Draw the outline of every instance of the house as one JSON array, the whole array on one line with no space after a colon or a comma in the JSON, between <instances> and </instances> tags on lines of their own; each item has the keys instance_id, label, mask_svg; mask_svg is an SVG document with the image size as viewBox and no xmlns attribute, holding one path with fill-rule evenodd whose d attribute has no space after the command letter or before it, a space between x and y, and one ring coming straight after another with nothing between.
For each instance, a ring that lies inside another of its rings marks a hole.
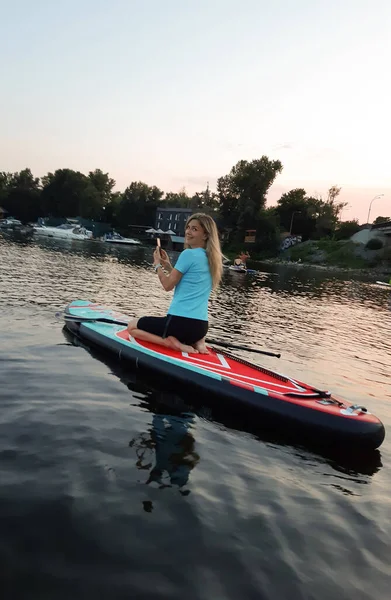
<instances>
[{"instance_id":1,"label":"house","mask_svg":"<svg viewBox=\"0 0 391 600\"><path fill-rule=\"evenodd\" d=\"M183 249L185 230L185 226L188 218L193 214L199 211L189 208L182 208L169 207L165 208L158 208L156 212L155 223L155 229L159 235L162 235L162 242L164 246L168 242L168 247L178 251ZM218 219L211 214L215 221L221 235ZM209 214L211 213L208 211L201 211Z\"/></svg>"},{"instance_id":2,"label":"house","mask_svg":"<svg viewBox=\"0 0 391 600\"><path fill-rule=\"evenodd\" d=\"M194 213L194 210L187 208L181 208L169 207L167 208L158 208L156 212L155 223L155 230L164 232L171 231L167 236L168 238L169 235L168 246L175 250L182 250L184 243L185 224L189 216Z\"/></svg>"},{"instance_id":3,"label":"house","mask_svg":"<svg viewBox=\"0 0 391 600\"><path fill-rule=\"evenodd\" d=\"M155 227L156 230L160 229L165 232L169 230L173 231L178 237L184 237L186 221L190 215L194 213L194 210L187 208L178 208L170 207L168 208L160 208L156 210Z\"/></svg>"}]
</instances>

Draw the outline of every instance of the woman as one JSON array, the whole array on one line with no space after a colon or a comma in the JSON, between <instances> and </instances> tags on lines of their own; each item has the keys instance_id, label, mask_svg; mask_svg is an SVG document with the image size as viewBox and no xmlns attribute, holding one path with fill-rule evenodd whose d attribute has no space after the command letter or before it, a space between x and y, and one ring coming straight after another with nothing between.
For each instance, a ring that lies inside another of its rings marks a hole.
<instances>
[{"instance_id":1,"label":"woman","mask_svg":"<svg viewBox=\"0 0 391 600\"><path fill-rule=\"evenodd\" d=\"M128 322L128 330L131 336L138 339L151 342L183 352L208 354L205 339L208 329L208 303L211 291L218 286L222 275L222 254L216 224L210 216L202 213L197 213L188 218L185 230L185 249L180 255L174 268L171 264L168 256L165 251L157 247L154 252L154 268L165 291L174 290L174 295L166 317L145 316Z\"/></svg>"}]
</instances>

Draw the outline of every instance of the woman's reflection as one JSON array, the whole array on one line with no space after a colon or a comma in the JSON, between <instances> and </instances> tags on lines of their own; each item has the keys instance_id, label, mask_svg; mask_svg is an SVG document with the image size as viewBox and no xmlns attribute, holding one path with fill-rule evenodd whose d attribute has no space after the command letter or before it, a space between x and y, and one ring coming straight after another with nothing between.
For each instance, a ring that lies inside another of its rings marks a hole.
<instances>
[{"instance_id":1,"label":"woman's reflection","mask_svg":"<svg viewBox=\"0 0 391 600\"><path fill-rule=\"evenodd\" d=\"M130 441L129 446L135 448L137 459L136 465L138 469L150 471L146 484L156 482L160 488L170 487L174 485L178 487L181 494L188 495L191 491L184 488L188 482L191 471L199 461L200 457L194 450L195 440L190 431L195 421L195 414L188 413L177 416L165 414L154 414L152 421L152 427L148 433L142 434Z\"/></svg>"}]
</instances>

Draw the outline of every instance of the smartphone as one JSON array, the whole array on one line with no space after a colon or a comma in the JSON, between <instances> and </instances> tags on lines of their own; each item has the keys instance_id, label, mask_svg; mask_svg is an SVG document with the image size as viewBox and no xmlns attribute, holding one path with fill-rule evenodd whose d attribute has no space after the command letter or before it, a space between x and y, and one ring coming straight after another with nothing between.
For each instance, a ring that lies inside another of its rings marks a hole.
<instances>
[{"instance_id":1,"label":"smartphone","mask_svg":"<svg viewBox=\"0 0 391 600\"><path fill-rule=\"evenodd\" d=\"M161 245L161 241L159 237L156 238L157 246L159 248L159 252L162 257Z\"/></svg>"}]
</instances>

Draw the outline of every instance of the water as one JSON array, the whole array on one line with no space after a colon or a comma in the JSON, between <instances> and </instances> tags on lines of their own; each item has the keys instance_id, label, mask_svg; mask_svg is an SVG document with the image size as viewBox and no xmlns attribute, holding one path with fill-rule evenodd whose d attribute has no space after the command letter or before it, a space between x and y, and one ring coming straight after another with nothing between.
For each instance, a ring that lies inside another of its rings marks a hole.
<instances>
[{"instance_id":1,"label":"water","mask_svg":"<svg viewBox=\"0 0 391 600\"><path fill-rule=\"evenodd\" d=\"M74 344L54 314L76 297L103 302L129 314L163 314L170 301L150 267L152 249L136 247L112 248L98 242L22 241L0 238L0 590L3 600L111 599L197 599L381 600L389 597L391 414L391 390L390 293L365 280L295 267L270 267L254 276L226 272L221 288L211 301L211 331L214 337L283 353L280 360L243 352L244 357L366 405L386 426L386 439L380 450L365 456L338 457L291 445L243 426L239 414L236 419L215 418L207 408L196 413L187 405L188 389L168 393L162 380L146 381L111 359Z\"/></svg>"}]
</instances>

